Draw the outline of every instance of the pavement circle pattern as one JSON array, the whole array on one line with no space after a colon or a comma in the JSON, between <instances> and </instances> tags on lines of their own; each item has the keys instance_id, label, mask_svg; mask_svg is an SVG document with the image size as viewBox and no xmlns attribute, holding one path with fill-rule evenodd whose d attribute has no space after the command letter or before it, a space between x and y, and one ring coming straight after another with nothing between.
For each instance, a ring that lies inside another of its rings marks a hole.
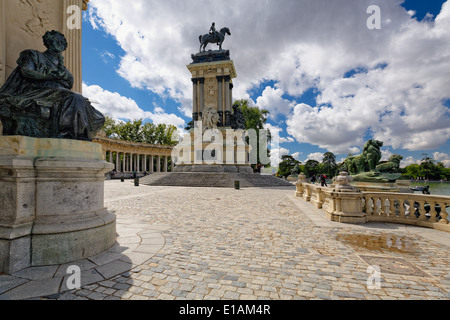
<instances>
[{"instance_id":1,"label":"pavement circle pattern","mask_svg":"<svg viewBox=\"0 0 450 320\"><path fill-rule=\"evenodd\" d=\"M450 279L449 258L450 254L450 234L430 229L390 224L344 225L326 220L322 211L295 197L295 188L247 188L239 190L230 189L134 186L133 182L107 181L105 185L105 205L117 214L118 244L106 253L76 263L82 270L82 288L67 290L67 265L27 269L12 276L0 275L0 299L42 299L65 300L83 299L100 300L118 299L131 300L230 300L355 299L359 300L384 299L449 299ZM381 273L381 288L371 289L367 286L369 262L390 260L400 262L415 273ZM403 247L393 245L374 247L361 242L343 240L343 236L378 240L387 238L401 240Z\"/></svg>"}]
</instances>

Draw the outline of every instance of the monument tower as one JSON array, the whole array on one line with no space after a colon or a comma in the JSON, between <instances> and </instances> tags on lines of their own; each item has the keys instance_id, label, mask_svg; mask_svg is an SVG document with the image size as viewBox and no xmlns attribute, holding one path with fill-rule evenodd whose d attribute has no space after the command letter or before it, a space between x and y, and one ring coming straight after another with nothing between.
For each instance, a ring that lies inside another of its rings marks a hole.
<instances>
[{"instance_id":1,"label":"monument tower","mask_svg":"<svg viewBox=\"0 0 450 320\"><path fill-rule=\"evenodd\" d=\"M239 108L233 106L233 79L237 78L236 68L230 57L230 50L222 50L222 45L227 35L231 35L230 30L226 27L216 31L214 22L209 33L199 37L200 43L200 52L192 55L193 62L187 66L192 75L193 89L193 126L189 135L177 146L179 150L191 147L191 151L186 153L181 157L177 157L175 172L218 172L241 173L253 173L248 160L250 148L245 143L245 129ZM206 50L208 44L219 44L219 50Z\"/></svg>"}]
</instances>

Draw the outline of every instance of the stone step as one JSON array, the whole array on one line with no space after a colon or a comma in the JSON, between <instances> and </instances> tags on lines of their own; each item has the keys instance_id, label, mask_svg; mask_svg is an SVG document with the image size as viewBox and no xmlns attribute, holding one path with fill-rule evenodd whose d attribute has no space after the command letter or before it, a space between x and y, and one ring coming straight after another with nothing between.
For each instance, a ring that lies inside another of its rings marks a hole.
<instances>
[{"instance_id":1,"label":"stone step","mask_svg":"<svg viewBox=\"0 0 450 320\"><path fill-rule=\"evenodd\" d=\"M272 176L255 174L223 173L202 173L155 173L140 179L140 183L144 185L157 186L176 186L199 187L211 187L234 188L235 184L235 181L239 181L242 188L251 187L293 187L293 184L289 182Z\"/></svg>"}]
</instances>

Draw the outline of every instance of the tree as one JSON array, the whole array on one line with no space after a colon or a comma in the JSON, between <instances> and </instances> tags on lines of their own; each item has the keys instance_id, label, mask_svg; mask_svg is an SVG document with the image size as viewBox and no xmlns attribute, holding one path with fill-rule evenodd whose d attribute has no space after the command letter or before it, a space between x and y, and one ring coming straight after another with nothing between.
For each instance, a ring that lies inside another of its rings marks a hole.
<instances>
[{"instance_id":1,"label":"tree","mask_svg":"<svg viewBox=\"0 0 450 320\"><path fill-rule=\"evenodd\" d=\"M429 154L424 153L423 155L424 157L420 165L422 176L424 176L428 181L430 177L430 174L432 171L434 164L434 160L427 155Z\"/></svg>"},{"instance_id":2,"label":"tree","mask_svg":"<svg viewBox=\"0 0 450 320\"><path fill-rule=\"evenodd\" d=\"M407 176L414 179L418 179L420 176L420 166L417 164L413 164L404 168L405 174Z\"/></svg>"},{"instance_id":3,"label":"tree","mask_svg":"<svg viewBox=\"0 0 450 320\"><path fill-rule=\"evenodd\" d=\"M243 115L245 128L247 130L253 129L256 131L258 140L257 149L258 156L257 160L258 164L261 163L259 148L266 148L267 152L267 156L270 160L270 151L267 146L260 146L260 130L263 130L268 120L268 116L270 112L267 110L258 108L257 106L253 107L249 106L249 100L236 100L233 104L239 107ZM271 135L270 130L267 130L267 143L270 144L272 138ZM251 166L255 169L256 163ZM263 164L266 165L271 165L269 164Z\"/></svg>"},{"instance_id":4,"label":"tree","mask_svg":"<svg viewBox=\"0 0 450 320\"><path fill-rule=\"evenodd\" d=\"M279 165L279 167L278 174L283 177L288 177L292 172L296 165L300 165L302 163L290 155L285 155L283 156L282 157L282 161Z\"/></svg>"},{"instance_id":5,"label":"tree","mask_svg":"<svg viewBox=\"0 0 450 320\"><path fill-rule=\"evenodd\" d=\"M156 125L152 123L147 123L143 124L143 119L126 122L115 121L113 118L107 116L103 131L105 132L106 136L110 138L149 144L176 145L178 142L173 139L177 130L176 126L163 124Z\"/></svg>"},{"instance_id":6,"label":"tree","mask_svg":"<svg viewBox=\"0 0 450 320\"><path fill-rule=\"evenodd\" d=\"M318 174L319 164L320 164L318 161L314 160L308 160L305 164L305 172L306 176L310 177L314 175Z\"/></svg>"},{"instance_id":7,"label":"tree","mask_svg":"<svg viewBox=\"0 0 450 320\"><path fill-rule=\"evenodd\" d=\"M337 168L336 160L336 156L331 152L327 152L322 156L324 157L322 163L323 167L324 165L324 171L329 174L328 175L331 179L334 176Z\"/></svg>"}]
</instances>

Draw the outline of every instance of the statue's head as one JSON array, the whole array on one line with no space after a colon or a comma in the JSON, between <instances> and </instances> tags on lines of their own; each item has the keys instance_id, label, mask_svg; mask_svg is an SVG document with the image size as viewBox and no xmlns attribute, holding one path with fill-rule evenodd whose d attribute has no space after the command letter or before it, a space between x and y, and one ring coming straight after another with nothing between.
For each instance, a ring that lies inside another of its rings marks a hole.
<instances>
[{"instance_id":1,"label":"statue's head","mask_svg":"<svg viewBox=\"0 0 450 320\"><path fill-rule=\"evenodd\" d=\"M68 45L67 41L64 35L61 33L57 31L53 30L54 31L47 31L43 37L44 44L48 50L53 50L58 52L62 52L66 50Z\"/></svg>"}]
</instances>

